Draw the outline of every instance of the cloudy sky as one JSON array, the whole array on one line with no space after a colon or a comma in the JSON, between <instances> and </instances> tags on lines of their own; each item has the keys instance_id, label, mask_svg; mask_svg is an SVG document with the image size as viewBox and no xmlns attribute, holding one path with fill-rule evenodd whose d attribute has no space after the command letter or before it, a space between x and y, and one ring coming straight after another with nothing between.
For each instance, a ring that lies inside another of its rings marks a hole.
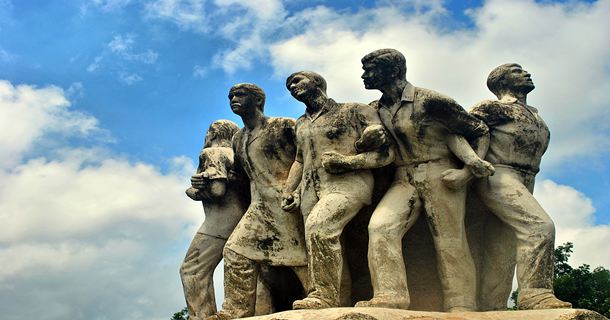
<instances>
[{"instance_id":1,"label":"cloudy sky","mask_svg":"<svg viewBox=\"0 0 610 320\"><path fill-rule=\"evenodd\" d=\"M166 319L184 306L178 269L192 235L203 219L202 206L183 195L209 123L222 117L239 122L228 107L227 94L232 83L253 82L266 89L268 115L299 117L304 107L293 100L283 86L286 76L295 71L305 69L317 71L328 79L329 93L335 100L369 102L380 95L362 88L359 59L372 50L389 47L403 51L408 61L408 79L416 85L444 92L468 108L478 101L493 98L484 85L490 69L505 62L518 62L531 72L537 87L527 101L539 109L552 131L552 143L544 159L535 194L557 223L557 244L572 240L576 248L571 263L610 266L610 181L610 127L610 0L587 1L513 0L341 0L337 1L273 0L77 0L71 1L0 0L0 307L3 319Z\"/></svg>"}]
</instances>

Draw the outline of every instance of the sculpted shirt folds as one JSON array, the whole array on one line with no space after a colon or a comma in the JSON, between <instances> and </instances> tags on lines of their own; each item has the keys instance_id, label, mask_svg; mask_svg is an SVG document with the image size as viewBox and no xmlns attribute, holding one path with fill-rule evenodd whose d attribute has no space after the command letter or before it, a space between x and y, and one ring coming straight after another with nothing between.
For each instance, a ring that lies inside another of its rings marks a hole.
<instances>
[{"instance_id":1,"label":"sculpted shirt folds","mask_svg":"<svg viewBox=\"0 0 610 320\"><path fill-rule=\"evenodd\" d=\"M473 107L470 113L485 122L490 127L490 147L485 159L496 165L505 165L534 174L538 172L541 159L549 144L550 132L535 108L518 103L515 98L509 98L499 101L484 101Z\"/></svg>"},{"instance_id":2,"label":"sculpted shirt folds","mask_svg":"<svg viewBox=\"0 0 610 320\"><path fill-rule=\"evenodd\" d=\"M234 164L234 153L232 149L228 147L209 147L203 149L200 154L200 158L199 171L207 175L209 180L225 180L228 186L227 192L221 200L205 202L204 206L206 217L205 222L197 232L226 240L230 235L243 214L242 204L244 200L240 198L239 192L240 184L231 172Z\"/></svg>"},{"instance_id":3,"label":"sculpted shirt folds","mask_svg":"<svg viewBox=\"0 0 610 320\"><path fill-rule=\"evenodd\" d=\"M359 170L338 174L329 174L322 166L321 155L328 151L333 151L345 155L353 155L357 154L354 143L359 139L364 129L370 125L381 124L375 110L367 105L354 103L337 103L331 99L317 114L311 115L306 113L297 120L296 128L297 138L297 152L296 161L303 163L304 170L301 191L303 193L314 191L318 199L321 195L336 192L348 192L354 195L360 193L363 203L371 203L371 190L366 186L373 185L373 174L368 170ZM306 202L308 197L301 198Z\"/></svg>"},{"instance_id":4,"label":"sculpted shirt folds","mask_svg":"<svg viewBox=\"0 0 610 320\"><path fill-rule=\"evenodd\" d=\"M446 143L437 143L445 140L448 133L462 135L469 140L487 133L488 129L484 122L470 115L458 104L450 98L429 89L416 87L408 82L402 93L401 102L388 107L378 100L370 104L378 110L381 120L396 141L398 154L394 163L398 166L421 163L431 161L455 158Z\"/></svg>"},{"instance_id":5,"label":"sculpted shirt folds","mask_svg":"<svg viewBox=\"0 0 610 320\"><path fill-rule=\"evenodd\" d=\"M251 204L232 234L227 243L228 248L252 260L267 262L272 265L295 266L307 265L302 219L300 215L288 213L281 209L281 191L287 178L290 167L295 158L296 148L294 142L294 120L286 118L268 118L266 124L262 126L259 132L253 135L243 128L233 137L233 147L235 151L237 169L242 168L250 179L251 199Z\"/></svg>"}]
</instances>

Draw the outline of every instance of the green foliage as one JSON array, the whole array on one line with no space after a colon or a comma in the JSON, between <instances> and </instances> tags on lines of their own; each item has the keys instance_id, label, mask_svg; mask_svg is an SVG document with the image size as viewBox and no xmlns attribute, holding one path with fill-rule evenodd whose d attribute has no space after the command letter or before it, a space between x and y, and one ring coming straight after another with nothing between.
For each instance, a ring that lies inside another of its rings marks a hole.
<instances>
[{"instance_id":1,"label":"green foliage","mask_svg":"<svg viewBox=\"0 0 610 320\"><path fill-rule=\"evenodd\" d=\"M188 320L188 311L186 307L181 310L181 311L174 313L174 314L170 320Z\"/></svg>"},{"instance_id":2,"label":"green foliage","mask_svg":"<svg viewBox=\"0 0 610 320\"><path fill-rule=\"evenodd\" d=\"M558 246L554 251L554 275L555 279L562 276L570 274L574 270L568 263L569 258L573 252L573 243L567 242L562 245Z\"/></svg>"},{"instance_id":3,"label":"green foliage","mask_svg":"<svg viewBox=\"0 0 610 320\"><path fill-rule=\"evenodd\" d=\"M586 263L577 268L573 268L567 263L570 256L573 251L573 244L569 242L556 248L554 252L555 260L555 270L554 289L556 297L564 301L572 302L574 308L579 308L592 310L600 313L607 317L610 317L610 270L600 266L591 271L591 267Z\"/></svg>"}]
</instances>

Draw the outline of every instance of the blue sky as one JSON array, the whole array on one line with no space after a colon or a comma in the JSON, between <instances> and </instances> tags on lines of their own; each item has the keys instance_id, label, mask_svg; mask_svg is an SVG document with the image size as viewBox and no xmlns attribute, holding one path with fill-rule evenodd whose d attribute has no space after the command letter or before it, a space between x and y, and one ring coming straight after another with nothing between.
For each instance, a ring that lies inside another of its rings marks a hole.
<instances>
[{"instance_id":1,"label":"blue sky","mask_svg":"<svg viewBox=\"0 0 610 320\"><path fill-rule=\"evenodd\" d=\"M409 81L445 93L467 108L480 100L493 98L483 84L490 69L505 62L519 62L532 73L536 88L527 100L539 109L552 131L552 143L544 159L535 194L557 223L557 242L575 241L574 264L610 265L610 255L598 252L610 239L610 169L608 148L610 140L610 43L606 34L610 27L610 0L574 1L493 0L481 1L403 0L356 1L208 0L94 0L64 1L0 0L0 261L10 261L0 266L0 309L6 310L6 320L33 316L44 319L164 319L183 306L177 270L191 237L203 217L200 205L183 196L208 124L221 117L241 123L228 109L227 90L237 82L255 82L266 90L268 115L298 117L304 108L287 93L283 82L290 73L308 68L327 77L330 95L340 101L370 102L380 93L365 90L360 81L360 57L373 50L389 46L401 50L407 58Z\"/></svg>"}]
</instances>

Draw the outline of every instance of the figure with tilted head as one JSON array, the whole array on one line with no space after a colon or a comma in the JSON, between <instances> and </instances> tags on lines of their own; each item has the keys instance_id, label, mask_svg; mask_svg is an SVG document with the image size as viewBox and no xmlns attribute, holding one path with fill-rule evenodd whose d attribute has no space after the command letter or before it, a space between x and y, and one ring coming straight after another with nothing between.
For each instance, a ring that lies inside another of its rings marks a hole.
<instances>
[{"instance_id":1,"label":"figure with tilted head","mask_svg":"<svg viewBox=\"0 0 610 320\"><path fill-rule=\"evenodd\" d=\"M529 73L516 63L507 63L499 66L492 70L487 80L487 87L497 96L498 100L488 100L478 103L469 112L486 123L490 131L490 143L485 159L496 168L495 175L475 180L472 188L487 209L513 231L516 239L516 252L501 252L516 259L517 277L519 288L517 303L520 309L570 308L572 304L557 299L553 294L554 242L555 232L554 223L532 194L535 177L538 172L542 156L548 147L550 135L548 128L536 109L527 104L527 95L535 88ZM494 298L493 292L498 286L493 279L501 277L496 272L481 270L481 278L480 295L483 300L482 307L487 308L485 300ZM484 268L500 262L485 256L488 260L483 264ZM512 281L512 270L506 279ZM510 281L503 285L510 289ZM493 236L487 241L494 241Z\"/></svg>"},{"instance_id":2,"label":"figure with tilted head","mask_svg":"<svg viewBox=\"0 0 610 320\"><path fill-rule=\"evenodd\" d=\"M303 103L306 107L305 114L298 119L296 125L296 142L297 148L296 159L291 168L284 193L283 209L290 210L300 202L300 209L304 219L311 290L305 299L295 301L293 309L316 309L341 306L342 297L350 303L349 290L343 290L342 286L348 284L348 269L340 239L344 228L363 206L371 204L374 181L371 169L387 165L393 160L394 154L384 139L382 125L374 109L365 104L351 103L338 103L326 96L326 80L317 73L309 71L300 71L289 76L285 84L293 97ZM364 133L372 130L382 132L381 142L374 145L365 144L360 138Z\"/></svg>"}]
</instances>

